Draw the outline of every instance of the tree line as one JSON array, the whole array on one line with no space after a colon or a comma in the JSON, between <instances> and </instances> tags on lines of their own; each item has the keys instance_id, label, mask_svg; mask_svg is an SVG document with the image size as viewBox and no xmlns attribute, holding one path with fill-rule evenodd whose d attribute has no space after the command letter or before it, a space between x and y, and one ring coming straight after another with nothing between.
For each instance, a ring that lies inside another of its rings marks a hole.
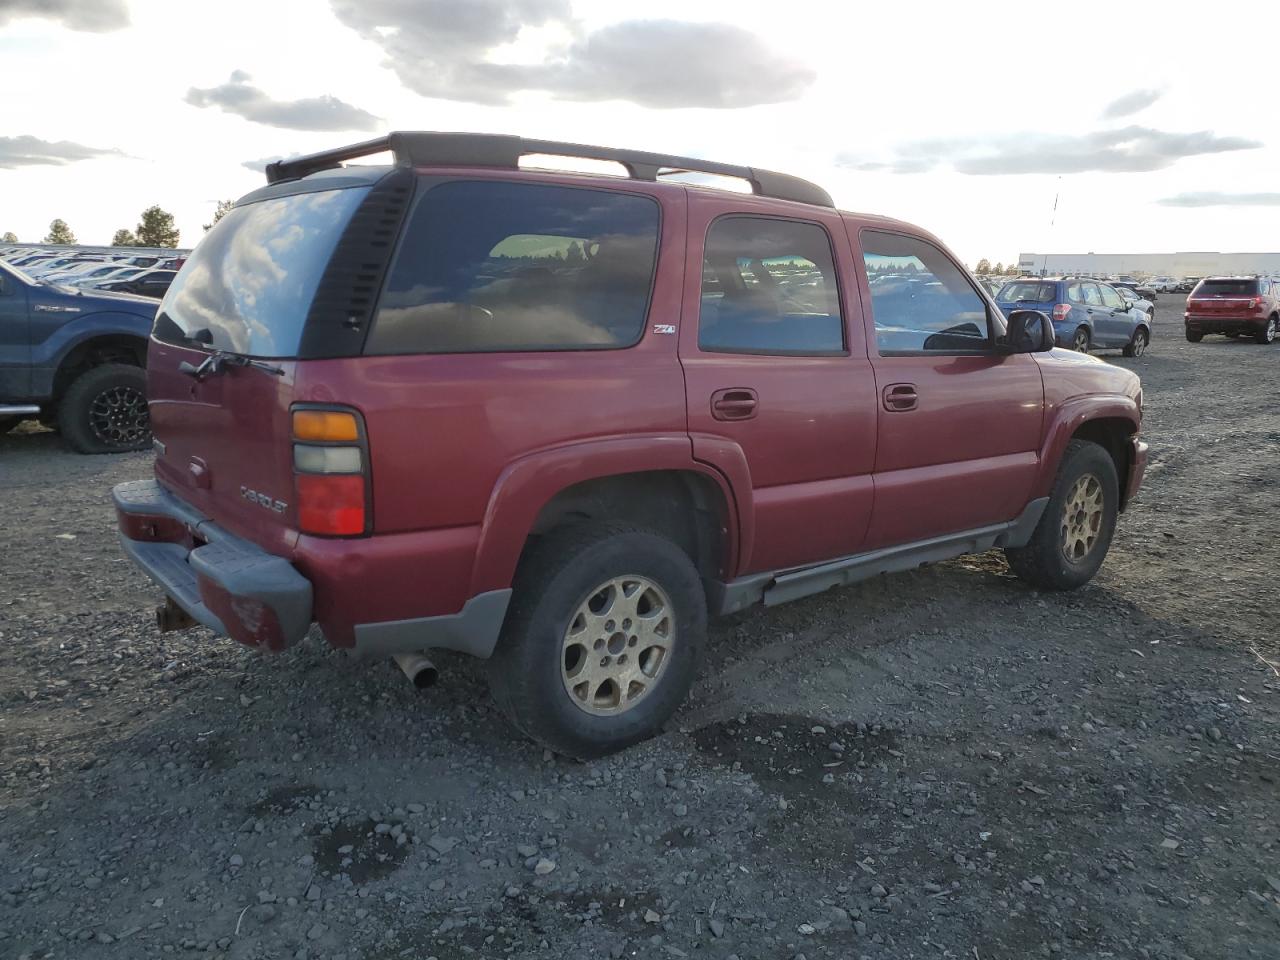
<instances>
[{"instance_id":1,"label":"tree line","mask_svg":"<svg viewBox=\"0 0 1280 960\"><path fill-rule=\"evenodd\" d=\"M178 248L180 234L172 214L164 210L158 205L153 205L142 212L139 222L135 229L121 228L115 232L109 245L163 248ZM66 221L56 217L50 224L48 234L39 242L49 244L74 245L78 243L76 236ZM224 200L217 203L212 222L202 226L206 232L232 209L234 201ZM0 237L0 243L19 243L18 237L10 230Z\"/></svg>"},{"instance_id":2,"label":"tree line","mask_svg":"<svg viewBox=\"0 0 1280 960\"><path fill-rule=\"evenodd\" d=\"M986 274L1003 275L1007 270L1011 272L1015 271L1016 263L1011 261L1007 266L1001 262L997 262L994 267L987 258L982 258L977 264L974 269L974 273L980 275Z\"/></svg>"}]
</instances>

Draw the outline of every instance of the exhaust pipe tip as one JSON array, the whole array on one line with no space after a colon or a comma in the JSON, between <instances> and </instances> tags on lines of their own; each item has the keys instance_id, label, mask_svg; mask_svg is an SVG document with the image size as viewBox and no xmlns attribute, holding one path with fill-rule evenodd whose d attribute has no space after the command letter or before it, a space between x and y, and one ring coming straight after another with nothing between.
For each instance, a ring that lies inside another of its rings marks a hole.
<instances>
[{"instance_id":1,"label":"exhaust pipe tip","mask_svg":"<svg viewBox=\"0 0 1280 960\"><path fill-rule=\"evenodd\" d=\"M393 658L407 678L416 689L426 689L435 685L439 677L439 671L429 658L419 653L396 654Z\"/></svg>"}]
</instances>

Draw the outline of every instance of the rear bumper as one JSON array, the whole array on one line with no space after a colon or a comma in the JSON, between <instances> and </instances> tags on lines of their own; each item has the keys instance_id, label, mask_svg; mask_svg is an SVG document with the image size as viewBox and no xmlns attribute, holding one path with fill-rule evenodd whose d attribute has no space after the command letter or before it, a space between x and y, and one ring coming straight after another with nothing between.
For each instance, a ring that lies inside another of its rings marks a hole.
<instances>
[{"instance_id":1,"label":"rear bumper","mask_svg":"<svg viewBox=\"0 0 1280 960\"><path fill-rule=\"evenodd\" d=\"M1197 316L1185 316L1185 325L1188 331L1212 334L1219 333L1254 333L1264 329L1267 321L1267 317L1243 317Z\"/></svg>"},{"instance_id":2,"label":"rear bumper","mask_svg":"<svg viewBox=\"0 0 1280 960\"><path fill-rule=\"evenodd\" d=\"M224 531L153 480L122 483L113 489L121 542L127 554L192 618L209 628L249 646L281 651L304 637L312 620L312 585L287 561Z\"/></svg>"},{"instance_id":3,"label":"rear bumper","mask_svg":"<svg viewBox=\"0 0 1280 960\"><path fill-rule=\"evenodd\" d=\"M1149 444L1133 436L1130 440L1130 467L1122 506L1127 504L1137 493L1143 480L1148 459Z\"/></svg>"},{"instance_id":4,"label":"rear bumper","mask_svg":"<svg viewBox=\"0 0 1280 960\"><path fill-rule=\"evenodd\" d=\"M224 530L152 479L121 484L113 490L121 541L127 554L194 620L245 645L280 651L300 641L316 618L333 646L354 647L359 654L386 655L437 648L455 650L484 658L492 654L504 619L511 591L505 588L469 597L455 613L367 622L369 612L389 612L404 603L406 567L419 595L409 598L421 605L421 568L432 568L431 547L439 538L418 538L407 544L395 536L347 541L305 538L294 558L275 555ZM435 548L437 561L454 566L457 552ZM396 588L389 597L381 592L390 586Z\"/></svg>"}]
</instances>

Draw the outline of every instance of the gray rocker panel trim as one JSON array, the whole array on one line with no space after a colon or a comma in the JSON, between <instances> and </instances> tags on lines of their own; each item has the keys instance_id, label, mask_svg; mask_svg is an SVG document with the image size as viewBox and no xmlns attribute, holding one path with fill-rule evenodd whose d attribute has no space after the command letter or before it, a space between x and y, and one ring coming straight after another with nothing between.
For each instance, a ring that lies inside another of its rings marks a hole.
<instances>
[{"instance_id":1,"label":"gray rocker panel trim","mask_svg":"<svg viewBox=\"0 0 1280 960\"><path fill-rule=\"evenodd\" d=\"M476 595L468 600L461 611L454 614L357 625L355 629L355 652L361 655L386 656L398 653L421 652L430 649L448 649L487 659L496 645L510 599L512 589L500 589Z\"/></svg>"},{"instance_id":2,"label":"gray rocker panel trim","mask_svg":"<svg viewBox=\"0 0 1280 960\"><path fill-rule=\"evenodd\" d=\"M1011 521L860 554L813 566L752 574L727 583L711 580L705 581L710 611L717 615L732 613L759 602L771 606L870 578L880 574L901 571L967 554L981 552L994 547L1020 547L1029 542L1050 500L1046 497L1031 501L1017 518Z\"/></svg>"}]
</instances>

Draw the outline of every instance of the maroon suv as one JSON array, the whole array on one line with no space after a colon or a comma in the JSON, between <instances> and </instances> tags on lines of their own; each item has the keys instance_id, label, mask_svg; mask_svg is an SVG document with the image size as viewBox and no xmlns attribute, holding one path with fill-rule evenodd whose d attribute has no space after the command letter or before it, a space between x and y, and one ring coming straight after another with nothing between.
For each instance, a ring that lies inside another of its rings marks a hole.
<instances>
[{"instance_id":1,"label":"maroon suv","mask_svg":"<svg viewBox=\"0 0 1280 960\"><path fill-rule=\"evenodd\" d=\"M1258 343L1269 344L1275 341L1280 323L1280 281L1256 277L1210 277L1200 281L1189 295L1184 316L1186 339L1191 342L1200 342L1205 334L1223 334L1233 339L1243 335L1252 336Z\"/></svg>"},{"instance_id":2,"label":"maroon suv","mask_svg":"<svg viewBox=\"0 0 1280 960\"><path fill-rule=\"evenodd\" d=\"M395 656L409 675L430 676L424 653L438 647L488 658L493 696L521 730L567 755L598 756L652 735L686 697L700 661L708 616L786 601L887 572L1001 546L1018 576L1043 589L1071 589L1089 581L1105 558L1117 516L1140 485L1146 459L1139 378L1085 354L1055 350L1049 318L1030 310L1003 315L951 253L933 236L902 221L837 211L823 189L788 175L685 158L494 136L398 132L378 141L272 164L265 187L244 197L202 240L161 304L147 361L156 476L114 490L124 548L167 592L161 627L203 625L248 645L277 651L300 641L314 621L331 644L369 656ZM528 153L613 160L624 177L535 171L519 166ZM668 174L691 171L740 178L755 195L692 185ZM389 149L394 165L341 167L343 161Z\"/></svg>"}]
</instances>

